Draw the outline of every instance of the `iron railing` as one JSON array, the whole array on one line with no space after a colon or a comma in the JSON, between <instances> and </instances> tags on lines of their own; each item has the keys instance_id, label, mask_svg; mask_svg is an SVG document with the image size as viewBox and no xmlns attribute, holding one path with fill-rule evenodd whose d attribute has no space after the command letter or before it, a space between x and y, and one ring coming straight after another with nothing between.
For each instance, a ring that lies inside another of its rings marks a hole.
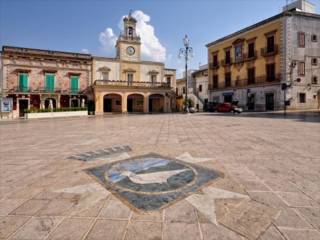
<instances>
[{"instance_id":1,"label":"iron railing","mask_svg":"<svg viewBox=\"0 0 320 240\"><path fill-rule=\"evenodd\" d=\"M278 52L279 48L277 44L275 44L275 45L267 47L261 48L261 55L265 57L272 56L276 55Z\"/></svg>"},{"instance_id":2,"label":"iron railing","mask_svg":"<svg viewBox=\"0 0 320 240\"><path fill-rule=\"evenodd\" d=\"M115 80L96 80L94 83L94 85L99 86L104 86L123 87L132 87L151 88L171 88L169 83L163 82L152 82L134 81Z\"/></svg>"},{"instance_id":3,"label":"iron railing","mask_svg":"<svg viewBox=\"0 0 320 240\"><path fill-rule=\"evenodd\" d=\"M77 88L64 89L58 88L38 88L34 89L29 87L19 87L19 86L7 90L6 92L9 93L33 93L37 94L46 93L50 93L55 94L53 93L62 94L79 94L84 92Z\"/></svg>"}]
</instances>

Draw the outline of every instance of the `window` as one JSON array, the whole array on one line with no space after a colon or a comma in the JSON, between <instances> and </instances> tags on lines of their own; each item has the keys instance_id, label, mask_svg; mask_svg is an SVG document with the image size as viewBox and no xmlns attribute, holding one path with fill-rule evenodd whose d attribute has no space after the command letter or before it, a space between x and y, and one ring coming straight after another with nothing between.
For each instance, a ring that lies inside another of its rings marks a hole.
<instances>
[{"instance_id":1,"label":"window","mask_svg":"<svg viewBox=\"0 0 320 240\"><path fill-rule=\"evenodd\" d=\"M298 47L304 48L305 46L305 33L303 32L298 32Z\"/></svg>"},{"instance_id":2,"label":"window","mask_svg":"<svg viewBox=\"0 0 320 240\"><path fill-rule=\"evenodd\" d=\"M312 58L311 63L312 65L317 66L318 62L317 60L319 59L315 58Z\"/></svg>"},{"instance_id":3,"label":"window","mask_svg":"<svg viewBox=\"0 0 320 240\"><path fill-rule=\"evenodd\" d=\"M102 80L109 80L109 73L105 71L106 72L101 72Z\"/></svg>"},{"instance_id":4,"label":"window","mask_svg":"<svg viewBox=\"0 0 320 240\"><path fill-rule=\"evenodd\" d=\"M202 92L202 85L199 85L199 92Z\"/></svg>"},{"instance_id":5,"label":"window","mask_svg":"<svg viewBox=\"0 0 320 240\"><path fill-rule=\"evenodd\" d=\"M272 36L267 37L267 53L271 53L275 51L275 38L272 34Z\"/></svg>"},{"instance_id":6,"label":"window","mask_svg":"<svg viewBox=\"0 0 320 240\"><path fill-rule=\"evenodd\" d=\"M155 85L156 84L157 76L153 74L151 76L151 81L152 85Z\"/></svg>"},{"instance_id":7,"label":"window","mask_svg":"<svg viewBox=\"0 0 320 240\"><path fill-rule=\"evenodd\" d=\"M213 88L218 88L218 75L214 75L213 78Z\"/></svg>"},{"instance_id":8,"label":"window","mask_svg":"<svg viewBox=\"0 0 320 240\"><path fill-rule=\"evenodd\" d=\"M229 73L225 73L225 87L230 87L231 85L231 72L227 72Z\"/></svg>"},{"instance_id":9,"label":"window","mask_svg":"<svg viewBox=\"0 0 320 240\"><path fill-rule=\"evenodd\" d=\"M313 76L312 79L312 84L318 84L318 80L317 76Z\"/></svg>"},{"instance_id":10,"label":"window","mask_svg":"<svg viewBox=\"0 0 320 240\"><path fill-rule=\"evenodd\" d=\"M274 63L272 64L267 64L266 67L266 80L269 81L274 81L275 79L275 65Z\"/></svg>"},{"instance_id":11,"label":"window","mask_svg":"<svg viewBox=\"0 0 320 240\"><path fill-rule=\"evenodd\" d=\"M166 80L167 83L170 87L171 85L171 77L167 77Z\"/></svg>"},{"instance_id":12,"label":"window","mask_svg":"<svg viewBox=\"0 0 320 240\"><path fill-rule=\"evenodd\" d=\"M74 94L78 93L79 89L79 81L78 76L71 76L70 79L70 89L71 93L76 93Z\"/></svg>"},{"instance_id":13,"label":"window","mask_svg":"<svg viewBox=\"0 0 320 240\"><path fill-rule=\"evenodd\" d=\"M300 76L304 76L305 74L305 62L299 62L298 67L298 75Z\"/></svg>"},{"instance_id":14,"label":"window","mask_svg":"<svg viewBox=\"0 0 320 240\"><path fill-rule=\"evenodd\" d=\"M19 91L22 92L27 92L29 90L28 79L28 74L26 73L20 73L19 76Z\"/></svg>"},{"instance_id":15,"label":"window","mask_svg":"<svg viewBox=\"0 0 320 240\"><path fill-rule=\"evenodd\" d=\"M304 93L299 93L299 102L302 103L306 103L306 94Z\"/></svg>"},{"instance_id":16,"label":"window","mask_svg":"<svg viewBox=\"0 0 320 240\"><path fill-rule=\"evenodd\" d=\"M128 72L127 77L128 86L132 86L133 82L133 73L129 73Z\"/></svg>"},{"instance_id":17,"label":"window","mask_svg":"<svg viewBox=\"0 0 320 240\"><path fill-rule=\"evenodd\" d=\"M242 60L242 45L236 45L235 48L235 61L239 61Z\"/></svg>"},{"instance_id":18,"label":"window","mask_svg":"<svg viewBox=\"0 0 320 240\"><path fill-rule=\"evenodd\" d=\"M186 88L184 86L183 88L182 91L183 89L183 94L187 93L186 92Z\"/></svg>"},{"instance_id":19,"label":"window","mask_svg":"<svg viewBox=\"0 0 320 240\"><path fill-rule=\"evenodd\" d=\"M54 92L55 82L55 75L53 74L46 73L45 76L45 88L46 92Z\"/></svg>"},{"instance_id":20,"label":"window","mask_svg":"<svg viewBox=\"0 0 320 240\"><path fill-rule=\"evenodd\" d=\"M226 50L225 53L225 64L231 64L231 55L230 50Z\"/></svg>"},{"instance_id":21,"label":"window","mask_svg":"<svg viewBox=\"0 0 320 240\"><path fill-rule=\"evenodd\" d=\"M255 44L256 43L252 42L248 44L248 58L254 58L255 56Z\"/></svg>"},{"instance_id":22,"label":"window","mask_svg":"<svg viewBox=\"0 0 320 240\"><path fill-rule=\"evenodd\" d=\"M248 80L248 84L254 84L255 82L255 68L248 68L247 73Z\"/></svg>"},{"instance_id":23,"label":"window","mask_svg":"<svg viewBox=\"0 0 320 240\"><path fill-rule=\"evenodd\" d=\"M133 28L132 27L128 27L128 36L132 37L133 35Z\"/></svg>"},{"instance_id":24,"label":"window","mask_svg":"<svg viewBox=\"0 0 320 240\"><path fill-rule=\"evenodd\" d=\"M317 42L317 35L313 34L312 33L311 40L313 42Z\"/></svg>"},{"instance_id":25,"label":"window","mask_svg":"<svg viewBox=\"0 0 320 240\"><path fill-rule=\"evenodd\" d=\"M217 54L214 54L213 57L213 66L216 67L218 66L218 58Z\"/></svg>"}]
</instances>

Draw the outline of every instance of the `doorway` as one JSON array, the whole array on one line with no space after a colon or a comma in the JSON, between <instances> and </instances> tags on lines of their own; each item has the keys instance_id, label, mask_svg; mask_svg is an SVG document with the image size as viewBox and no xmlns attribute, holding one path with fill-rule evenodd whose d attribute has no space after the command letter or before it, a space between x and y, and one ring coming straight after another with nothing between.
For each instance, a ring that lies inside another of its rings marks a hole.
<instances>
[{"instance_id":1,"label":"doorway","mask_svg":"<svg viewBox=\"0 0 320 240\"><path fill-rule=\"evenodd\" d=\"M19 117L23 117L25 116L25 112L28 108L29 101L26 99L20 99L19 102Z\"/></svg>"},{"instance_id":2,"label":"doorway","mask_svg":"<svg viewBox=\"0 0 320 240\"><path fill-rule=\"evenodd\" d=\"M267 93L265 94L266 104L266 111L273 111L274 109L274 93Z\"/></svg>"},{"instance_id":3,"label":"doorway","mask_svg":"<svg viewBox=\"0 0 320 240\"><path fill-rule=\"evenodd\" d=\"M255 94L250 94L252 95L248 96L248 104L247 102L248 106L248 110L253 111L255 110Z\"/></svg>"}]
</instances>

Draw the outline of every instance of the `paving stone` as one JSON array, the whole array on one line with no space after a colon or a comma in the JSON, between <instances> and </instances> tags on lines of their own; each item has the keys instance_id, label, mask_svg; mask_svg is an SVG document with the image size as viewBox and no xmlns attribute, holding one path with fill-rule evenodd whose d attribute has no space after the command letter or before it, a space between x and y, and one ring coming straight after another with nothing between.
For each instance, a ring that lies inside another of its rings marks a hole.
<instances>
[{"instance_id":1,"label":"paving stone","mask_svg":"<svg viewBox=\"0 0 320 240\"><path fill-rule=\"evenodd\" d=\"M59 225L49 236L48 240L62 240L60 239L67 240L73 240L82 239L84 235L88 232L90 225L93 221L93 219L87 218L65 218Z\"/></svg>"},{"instance_id":2,"label":"paving stone","mask_svg":"<svg viewBox=\"0 0 320 240\"><path fill-rule=\"evenodd\" d=\"M139 213L137 212L133 212L132 216L132 220L141 221L151 221L162 222L163 220L163 211L161 210L159 211L143 212Z\"/></svg>"},{"instance_id":3,"label":"paving stone","mask_svg":"<svg viewBox=\"0 0 320 240\"><path fill-rule=\"evenodd\" d=\"M4 199L0 200L0 215L5 216L3 215L7 215L18 207L24 202L27 200L25 199Z\"/></svg>"},{"instance_id":4,"label":"paving stone","mask_svg":"<svg viewBox=\"0 0 320 240\"><path fill-rule=\"evenodd\" d=\"M27 201L20 206L12 212L9 214L14 215L27 215L31 216L36 214L36 213L50 202L49 200L42 200L32 199L28 201Z\"/></svg>"},{"instance_id":5,"label":"paving stone","mask_svg":"<svg viewBox=\"0 0 320 240\"><path fill-rule=\"evenodd\" d=\"M288 229L280 228L280 230L285 236L288 240L302 240L300 239L307 240L319 240L320 238L320 232L315 230L304 230Z\"/></svg>"},{"instance_id":6,"label":"paving stone","mask_svg":"<svg viewBox=\"0 0 320 240\"><path fill-rule=\"evenodd\" d=\"M296 213L294 209L287 208L285 209L281 209L279 216L278 215L275 221L275 224L280 227L302 228L312 228L310 224L309 224Z\"/></svg>"},{"instance_id":7,"label":"paving stone","mask_svg":"<svg viewBox=\"0 0 320 240\"><path fill-rule=\"evenodd\" d=\"M71 210L75 203L71 200L69 199L53 199L46 205L37 212L37 216L67 216L69 215Z\"/></svg>"},{"instance_id":8,"label":"paving stone","mask_svg":"<svg viewBox=\"0 0 320 240\"><path fill-rule=\"evenodd\" d=\"M114 197L110 198L112 199L107 200L106 204L101 210L100 215L99 213L99 218L118 219L128 220L130 216L131 212L130 208L126 206L126 205L116 198Z\"/></svg>"},{"instance_id":9,"label":"paving stone","mask_svg":"<svg viewBox=\"0 0 320 240\"><path fill-rule=\"evenodd\" d=\"M166 240L182 240L180 239L187 240L200 240L200 234L199 230L198 225L197 223L177 222L170 222L164 224L164 232L163 239Z\"/></svg>"},{"instance_id":10,"label":"paving stone","mask_svg":"<svg viewBox=\"0 0 320 240\"><path fill-rule=\"evenodd\" d=\"M320 230L320 208L298 208L297 211L313 226L319 230Z\"/></svg>"},{"instance_id":11,"label":"paving stone","mask_svg":"<svg viewBox=\"0 0 320 240\"><path fill-rule=\"evenodd\" d=\"M275 217L278 213L278 210L259 203L254 201L243 201L241 204L232 209L222 218L217 220L219 223L232 230L242 235L251 240L257 239L270 225Z\"/></svg>"},{"instance_id":12,"label":"paving stone","mask_svg":"<svg viewBox=\"0 0 320 240\"><path fill-rule=\"evenodd\" d=\"M222 226L216 226L215 224L209 223L203 223L199 226L201 226L202 236L203 234L203 240L242 240L243 238L238 234L230 230L225 228Z\"/></svg>"},{"instance_id":13,"label":"paving stone","mask_svg":"<svg viewBox=\"0 0 320 240\"><path fill-rule=\"evenodd\" d=\"M140 239L147 240L161 240L162 238L162 223L150 222L142 221L144 222L138 221L134 221L129 224L127 232L125 238L125 240L142 240Z\"/></svg>"},{"instance_id":14,"label":"paving stone","mask_svg":"<svg viewBox=\"0 0 320 240\"><path fill-rule=\"evenodd\" d=\"M0 217L0 239L5 239L11 235L13 233L20 227L27 222L30 218L31 217L24 216L26 217L20 216L3 216L5 217Z\"/></svg>"},{"instance_id":15,"label":"paving stone","mask_svg":"<svg viewBox=\"0 0 320 240\"><path fill-rule=\"evenodd\" d=\"M249 190L248 194L250 195L251 199L256 201L267 205L278 209L284 208L288 207L287 206L284 201L275 194L272 192L250 192Z\"/></svg>"},{"instance_id":16,"label":"paving stone","mask_svg":"<svg viewBox=\"0 0 320 240\"><path fill-rule=\"evenodd\" d=\"M278 192L277 194L285 201L288 206L293 207L319 207L320 205L318 204L303 193L289 192Z\"/></svg>"},{"instance_id":17,"label":"paving stone","mask_svg":"<svg viewBox=\"0 0 320 240\"><path fill-rule=\"evenodd\" d=\"M33 218L16 233L12 238L13 239L26 240L34 240L43 239L48 236L51 231L61 222L62 218L63 217L44 217L42 218Z\"/></svg>"},{"instance_id":18,"label":"paving stone","mask_svg":"<svg viewBox=\"0 0 320 240\"><path fill-rule=\"evenodd\" d=\"M123 238L128 221L116 220L104 220L100 219L102 220L97 220L95 224L89 233L86 238L88 240L122 240Z\"/></svg>"},{"instance_id":19,"label":"paving stone","mask_svg":"<svg viewBox=\"0 0 320 240\"><path fill-rule=\"evenodd\" d=\"M195 223L197 222L197 216L196 218L195 208L189 203L185 200L183 200L165 209L165 221L171 223L176 222Z\"/></svg>"},{"instance_id":20,"label":"paving stone","mask_svg":"<svg viewBox=\"0 0 320 240\"><path fill-rule=\"evenodd\" d=\"M260 236L259 240L285 240L279 231L272 225Z\"/></svg>"}]
</instances>

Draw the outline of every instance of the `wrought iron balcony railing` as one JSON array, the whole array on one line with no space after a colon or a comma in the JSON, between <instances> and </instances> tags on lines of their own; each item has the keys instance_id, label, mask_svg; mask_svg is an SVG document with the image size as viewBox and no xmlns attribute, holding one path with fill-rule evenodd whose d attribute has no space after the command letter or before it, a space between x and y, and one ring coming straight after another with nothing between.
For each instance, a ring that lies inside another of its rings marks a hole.
<instances>
[{"instance_id":1,"label":"wrought iron balcony railing","mask_svg":"<svg viewBox=\"0 0 320 240\"><path fill-rule=\"evenodd\" d=\"M221 60L221 65L224 66L229 66L233 64L233 60L231 57L227 62L227 59L225 59Z\"/></svg>"},{"instance_id":2,"label":"wrought iron balcony railing","mask_svg":"<svg viewBox=\"0 0 320 240\"><path fill-rule=\"evenodd\" d=\"M279 54L278 53L279 48L277 44L273 45L272 45L268 47L262 48L261 49L261 55L265 57L277 55L275 54Z\"/></svg>"},{"instance_id":3,"label":"wrought iron balcony railing","mask_svg":"<svg viewBox=\"0 0 320 240\"><path fill-rule=\"evenodd\" d=\"M224 82L218 85L218 87L213 86L213 84L209 84L208 87L209 91L213 91L222 89L233 88L237 88L246 87L254 85L260 85L272 83L279 83L281 79L281 74L278 74L272 77L262 76L256 77L253 79L246 79L232 80L230 86L226 86Z\"/></svg>"},{"instance_id":4,"label":"wrought iron balcony railing","mask_svg":"<svg viewBox=\"0 0 320 240\"><path fill-rule=\"evenodd\" d=\"M169 83L163 82L151 82L133 81L115 80L96 80L94 83L95 86L102 86L121 87L127 87L140 88L138 87L145 88L171 88Z\"/></svg>"},{"instance_id":5,"label":"wrought iron balcony railing","mask_svg":"<svg viewBox=\"0 0 320 240\"><path fill-rule=\"evenodd\" d=\"M215 70L219 68L219 63L210 63L209 66L210 69Z\"/></svg>"}]
</instances>

